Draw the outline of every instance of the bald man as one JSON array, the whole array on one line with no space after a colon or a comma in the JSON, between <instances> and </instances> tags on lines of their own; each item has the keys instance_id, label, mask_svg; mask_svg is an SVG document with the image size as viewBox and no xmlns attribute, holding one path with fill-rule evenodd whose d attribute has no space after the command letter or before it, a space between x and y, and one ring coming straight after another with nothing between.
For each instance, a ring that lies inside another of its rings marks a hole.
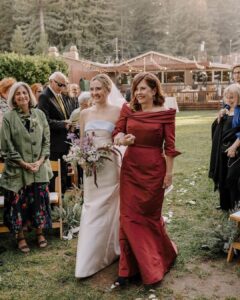
<instances>
[{"instance_id":1,"label":"bald man","mask_svg":"<svg viewBox=\"0 0 240 300\"><path fill-rule=\"evenodd\" d=\"M63 161L62 156L68 153L69 145L66 143L67 139L67 135L70 124L69 118L71 113L71 102L67 99L62 97L62 92L66 89L68 80L64 74L60 72L54 72L49 78L49 84L45 90L42 93L39 98L38 108L42 110L45 114L47 118L49 124L50 130L50 160L55 160L61 159L61 164L62 168L61 172L62 178L62 189L64 193L67 186L67 167L65 161ZM55 180L53 178L50 183L50 191L54 191Z\"/></svg>"}]
</instances>

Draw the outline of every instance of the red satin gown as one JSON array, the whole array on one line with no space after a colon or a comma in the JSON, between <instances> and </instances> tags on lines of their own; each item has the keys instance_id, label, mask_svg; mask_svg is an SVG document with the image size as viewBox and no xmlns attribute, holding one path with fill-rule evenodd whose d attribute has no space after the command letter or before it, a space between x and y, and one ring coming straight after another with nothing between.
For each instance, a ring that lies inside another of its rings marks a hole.
<instances>
[{"instance_id":1,"label":"red satin gown","mask_svg":"<svg viewBox=\"0 0 240 300\"><path fill-rule=\"evenodd\" d=\"M120 185L120 248L121 250L119 268L119 276L128 277L140 273L142 280L144 284L152 284L161 280L174 262L177 255L176 248L169 238L165 230L163 219L161 215L164 196L163 182L166 171L166 164L164 154L173 157L181 153L175 150L175 115L176 111L174 109L158 112L144 112L140 111L134 112L125 104L122 109L120 118L113 133L114 137L118 132L131 133L136 137L134 145L129 146L126 151L124 156L121 170Z\"/></svg>"}]
</instances>

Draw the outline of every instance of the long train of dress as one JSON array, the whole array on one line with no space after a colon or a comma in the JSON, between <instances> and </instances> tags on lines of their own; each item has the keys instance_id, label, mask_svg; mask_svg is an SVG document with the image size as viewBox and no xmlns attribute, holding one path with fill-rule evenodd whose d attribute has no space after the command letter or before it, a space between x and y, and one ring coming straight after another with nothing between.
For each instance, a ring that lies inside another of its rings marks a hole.
<instances>
[{"instance_id":1,"label":"long train of dress","mask_svg":"<svg viewBox=\"0 0 240 300\"><path fill-rule=\"evenodd\" d=\"M95 184L93 176L89 177L84 176L84 201L82 211L78 241L75 276L78 278L82 278L90 276L109 265L118 258L120 253L119 242L119 171L118 158L112 153L112 161L104 160L104 166L97 174L97 179L98 189ZM89 135L94 134L94 142L97 147L100 147L111 142L112 138L111 135L115 125L110 122L101 120L87 122L85 129L85 133Z\"/></svg>"}]
</instances>

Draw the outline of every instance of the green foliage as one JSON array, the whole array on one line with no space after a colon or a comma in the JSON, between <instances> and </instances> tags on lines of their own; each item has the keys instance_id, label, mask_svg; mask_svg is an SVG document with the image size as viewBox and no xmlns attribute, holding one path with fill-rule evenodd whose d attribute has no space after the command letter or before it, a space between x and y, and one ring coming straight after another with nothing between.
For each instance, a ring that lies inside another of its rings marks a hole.
<instances>
[{"instance_id":1,"label":"green foliage","mask_svg":"<svg viewBox=\"0 0 240 300\"><path fill-rule=\"evenodd\" d=\"M0 54L0 79L7 77L14 77L19 81L23 81L29 83L27 84L32 84L36 82L39 82L43 84L47 82L50 75L55 71L60 71L67 74L67 67L66 63L59 59L51 58L43 56L38 56L22 55L10 53L9 54L5 53L6 54Z\"/></svg>"},{"instance_id":2,"label":"green foliage","mask_svg":"<svg viewBox=\"0 0 240 300\"><path fill-rule=\"evenodd\" d=\"M19 26L17 26L13 34L11 44L11 48L12 52L20 54L26 54L26 48L25 41L22 30L21 29Z\"/></svg>"},{"instance_id":3,"label":"green foliage","mask_svg":"<svg viewBox=\"0 0 240 300\"><path fill-rule=\"evenodd\" d=\"M36 44L35 51L36 54L47 54L49 46L48 39L48 37L46 33L41 33L40 35L40 39L38 43Z\"/></svg>"},{"instance_id":4,"label":"green foliage","mask_svg":"<svg viewBox=\"0 0 240 300\"><path fill-rule=\"evenodd\" d=\"M52 216L53 220L57 220L61 215L63 222L63 232L65 236L67 236L70 230L74 228L79 226L80 222L81 211L83 202L83 194L82 190L76 187L75 187L71 194L65 194L62 210L56 206L52 212Z\"/></svg>"},{"instance_id":5,"label":"green foliage","mask_svg":"<svg viewBox=\"0 0 240 300\"><path fill-rule=\"evenodd\" d=\"M8 51L10 48L10 41L11 43L13 33L16 26L16 24L14 20L13 19L14 15L13 6L13 1L5 0L1 0L0 19L1 20L0 25L0 49L4 51Z\"/></svg>"},{"instance_id":6,"label":"green foliage","mask_svg":"<svg viewBox=\"0 0 240 300\"><path fill-rule=\"evenodd\" d=\"M236 224L236 222L229 220L229 214L227 213L223 213L221 217L217 222L214 219L211 226L215 229L212 231L207 233L205 237L205 241L203 247L208 252L206 252L209 256L213 256L220 255L227 252L232 242L239 240L240 236L240 230Z\"/></svg>"},{"instance_id":7,"label":"green foliage","mask_svg":"<svg viewBox=\"0 0 240 300\"><path fill-rule=\"evenodd\" d=\"M50 45L55 46L61 51L69 51L70 45L76 45L82 58L103 62L115 60L118 55L120 59L126 59L150 50L158 51L164 53L192 58L197 56L201 42L205 41L208 56L214 55L229 54L230 43L232 53L240 48L240 20L236 12L240 9L240 2L236 0L203 0L199 1L191 0L160 0L132 0L46 0L1 0L0 22L0 50L8 51L11 49L10 45L16 26L21 28L25 41L25 51L30 54L45 53L47 45L46 35ZM118 41L118 53L116 53L116 41Z\"/></svg>"},{"instance_id":8,"label":"green foliage","mask_svg":"<svg viewBox=\"0 0 240 300\"><path fill-rule=\"evenodd\" d=\"M239 267L236 263L226 264L226 253L224 256L215 255L209 260L202 248L206 236L214 233L218 225L224 223L222 213L214 208L219 203L218 194L213 192L213 182L207 178L211 140L210 136L211 124L216 115L216 111L195 111L193 112L181 112L177 114L176 134L177 138L177 148L183 154L176 158L174 164L174 188L163 201L163 213L165 217L170 210L173 214L170 222L166 226L171 238L177 245L179 252L177 260L170 272L166 276L159 286L154 288L157 299L239 299ZM49 247L40 251L37 247L34 232L32 239L26 234L27 240L31 249L30 254L26 256L18 252L11 243L9 234L0 234L1 242L8 250L0 255L4 263L0 270L1 274L0 299L37 299L106 300L115 300L150 299L150 293L145 290L143 286L132 285L119 291L109 292L109 287L117 276L118 262L85 280L76 280L74 276L76 258L77 238L70 241L63 241L59 239L59 230L47 235ZM70 194L65 196L64 201L74 202Z\"/></svg>"}]
</instances>

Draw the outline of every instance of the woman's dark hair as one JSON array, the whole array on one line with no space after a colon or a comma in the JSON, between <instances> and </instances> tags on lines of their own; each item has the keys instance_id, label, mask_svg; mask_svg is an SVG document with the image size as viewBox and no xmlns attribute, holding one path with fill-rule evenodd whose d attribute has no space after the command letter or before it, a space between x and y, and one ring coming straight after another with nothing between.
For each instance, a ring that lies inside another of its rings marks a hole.
<instances>
[{"instance_id":1,"label":"woman's dark hair","mask_svg":"<svg viewBox=\"0 0 240 300\"><path fill-rule=\"evenodd\" d=\"M155 89L156 90L156 94L154 95L153 104L156 106L161 106L163 105L165 100L161 86L160 81L157 76L149 72L141 72L134 77L132 84L130 105L133 110L137 111L141 110L141 104L139 104L135 96L135 92L139 83L143 80L145 80L147 84L151 89Z\"/></svg>"}]
</instances>

